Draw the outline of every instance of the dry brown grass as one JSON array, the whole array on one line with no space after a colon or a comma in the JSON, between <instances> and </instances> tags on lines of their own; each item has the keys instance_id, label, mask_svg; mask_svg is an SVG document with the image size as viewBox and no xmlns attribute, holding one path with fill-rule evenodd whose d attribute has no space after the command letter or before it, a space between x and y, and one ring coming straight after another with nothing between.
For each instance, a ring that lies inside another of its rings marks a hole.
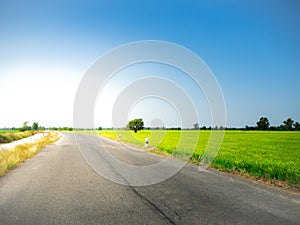
<instances>
[{"instance_id":1,"label":"dry brown grass","mask_svg":"<svg viewBox=\"0 0 300 225\"><path fill-rule=\"evenodd\" d=\"M23 161L33 156L42 148L48 145L57 141L61 136L58 132L50 131L48 135L44 137L33 143L24 144L16 146L14 149L10 150L1 150L0 153L0 176L2 176L7 172L15 168L20 165Z\"/></svg>"}]
</instances>

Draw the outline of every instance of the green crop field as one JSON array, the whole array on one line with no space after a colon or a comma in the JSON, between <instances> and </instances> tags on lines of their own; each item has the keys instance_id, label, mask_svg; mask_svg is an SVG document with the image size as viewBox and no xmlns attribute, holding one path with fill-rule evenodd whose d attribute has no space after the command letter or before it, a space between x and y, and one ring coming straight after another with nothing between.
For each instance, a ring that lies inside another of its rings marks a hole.
<instances>
[{"instance_id":1,"label":"green crop field","mask_svg":"<svg viewBox=\"0 0 300 225\"><path fill-rule=\"evenodd\" d=\"M12 133L19 132L19 130L5 130L7 129L3 130L0 129L0 134L8 133Z\"/></svg>"},{"instance_id":2,"label":"green crop field","mask_svg":"<svg viewBox=\"0 0 300 225\"><path fill-rule=\"evenodd\" d=\"M242 172L253 176L284 181L293 184L300 184L300 132L254 131L226 131L222 145L211 166L216 168ZM131 131L123 130L102 130L99 135L117 140L119 134L123 140L121 141L143 146L145 138L149 137L149 146L153 147L172 154L180 155L186 153L193 155L193 160L196 161L202 156L207 144L212 131L189 131L185 130L181 131L174 131L156 130L152 131L146 130L140 131L136 134Z\"/></svg>"}]
</instances>

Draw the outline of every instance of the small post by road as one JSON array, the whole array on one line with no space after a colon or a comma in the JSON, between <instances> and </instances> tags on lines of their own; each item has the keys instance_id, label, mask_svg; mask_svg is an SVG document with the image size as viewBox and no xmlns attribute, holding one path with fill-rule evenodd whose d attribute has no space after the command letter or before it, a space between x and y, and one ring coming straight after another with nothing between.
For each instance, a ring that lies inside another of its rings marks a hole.
<instances>
[{"instance_id":1,"label":"small post by road","mask_svg":"<svg viewBox=\"0 0 300 225\"><path fill-rule=\"evenodd\" d=\"M147 138L145 138L145 147L148 148L149 144L149 139Z\"/></svg>"},{"instance_id":2,"label":"small post by road","mask_svg":"<svg viewBox=\"0 0 300 225\"><path fill-rule=\"evenodd\" d=\"M119 133L118 138L118 140L121 141L121 135Z\"/></svg>"}]
</instances>

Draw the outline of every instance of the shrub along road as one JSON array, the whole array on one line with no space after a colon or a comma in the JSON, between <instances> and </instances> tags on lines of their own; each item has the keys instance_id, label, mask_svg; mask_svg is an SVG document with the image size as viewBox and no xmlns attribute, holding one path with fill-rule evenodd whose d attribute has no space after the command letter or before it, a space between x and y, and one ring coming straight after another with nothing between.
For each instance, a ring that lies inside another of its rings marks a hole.
<instances>
[{"instance_id":1,"label":"shrub along road","mask_svg":"<svg viewBox=\"0 0 300 225\"><path fill-rule=\"evenodd\" d=\"M101 164L102 168L109 172L115 169L105 157L104 148L120 160L133 165L148 165L161 160L161 157L144 152L132 151L122 147L119 143L111 141L99 142L99 137L77 134L75 139L73 134L67 133L60 141L41 150L36 156L26 161L23 165L12 171L0 179L0 224L299 224L300 199L298 195L288 193L229 174L224 174L210 169L201 173L195 165L187 165L174 176L161 183L143 187L136 187L117 184L106 179L96 173L84 160L78 148L83 152L94 152L93 162Z\"/></svg>"},{"instance_id":2,"label":"shrub along road","mask_svg":"<svg viewBox=\"0 0 300 225\"><path fill-rule=\"evenodd\" d=\"M14 141L9 143L1 144L0 145L0 150L7 149L13 149L15 146L28 143L32 143L43 137L47 135L47 133L45 132L43 133L38 133L32 136L31 136Z\"/></svg>"}]
</instances>

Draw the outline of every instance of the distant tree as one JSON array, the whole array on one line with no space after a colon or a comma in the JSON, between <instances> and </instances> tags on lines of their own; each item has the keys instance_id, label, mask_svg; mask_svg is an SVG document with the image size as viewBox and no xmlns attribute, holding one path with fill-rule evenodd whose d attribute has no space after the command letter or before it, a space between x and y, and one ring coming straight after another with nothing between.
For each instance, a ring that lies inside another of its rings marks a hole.
<instances>
[{"instance_id":1,"label":"distant tree","mask_svg":"<svg viewBox=\"0 0 300 225\"><path fill-rule=\"evenodd\" d=\"M294 121L290 118L286 119L288 120L283 121L283 127L285 130L289 130L289 131L293 129L293 127Z\"/></svg>"},{"instance_id":2,"label":"distant tree","mask_svg":"<svg viewBox=\"0 0 300 225\"><path fill-rule=\"evenodd\" d=\"M33 122L32 126L32 130L38 130L39 128L39 126L37 122Z\"/></svg>"},{"instance_id":3,"label":"distant tree","mask_svg":"<svg viewBox=\"0 0 300 225\"><path fill-rule=\"evenodd\" d=\"M200 130L206 130L207 129L206 126L204 126L200 128L202 129Z\"/></svg>"},{"instance_id":4,"label":"distant tree","mask_svg":"<svg viewBox=\"0 0 300 225\"><path fill-rule=\"evenodd\" d=\"M195 123L193 126L194 131L195 130L199 130L199 123Z\"/></svg>"},{"instance_id":5,"label":"distant tree","mask_svg":"<svg viewBox=\"0 0 300 225\"><path fill-rule=\"evenodd\" d=\"M102 127L99 127L98 130L102 130Z\"/></svg>"},{"instance_id":6,"label":"distant tree","mask_svg":"<svg viewBox=\"0 0 300 225\"><path fill-rule=\"evenodd\" d=\"M295 122L293 125L295 130L298 131L300 131L300 123L299 122Z\"/></svg>"},{"instance_id":7,"label":"distant tree","mask_svg":"<svg viewBox=\"0 0 300 225\"><path fill-rule=\"evenodd\" d=\"M138 130L142 130L144 127L144 123L142 119L140 118L138 119L136 119L129 121L126 127L131 130L134 130L135 134Z\"/></svg>"},{"instance_id":8,"label":"distant tree","mask_svg":"<svg viewBox=\"0 0 300 225\"><path fill-rule=\"evenodd\" d=\"M30 122L26 121L22 124L24 125L20 128L20 131L25 132L23 131L31 130L31 126L28 126L28 123Z\"/></svg>"},{"instance_id":9,"label":"distant tree","mask_svg":"<svg viewBox=\"0 0 300 225\"><path fill-rule=\"evenodd\" d=\"M261 117L259 121L255 124L257 124L257 129L260 130L268 130L270 125L269 121L267 117Z\"/></svg>"}]
</instances>

